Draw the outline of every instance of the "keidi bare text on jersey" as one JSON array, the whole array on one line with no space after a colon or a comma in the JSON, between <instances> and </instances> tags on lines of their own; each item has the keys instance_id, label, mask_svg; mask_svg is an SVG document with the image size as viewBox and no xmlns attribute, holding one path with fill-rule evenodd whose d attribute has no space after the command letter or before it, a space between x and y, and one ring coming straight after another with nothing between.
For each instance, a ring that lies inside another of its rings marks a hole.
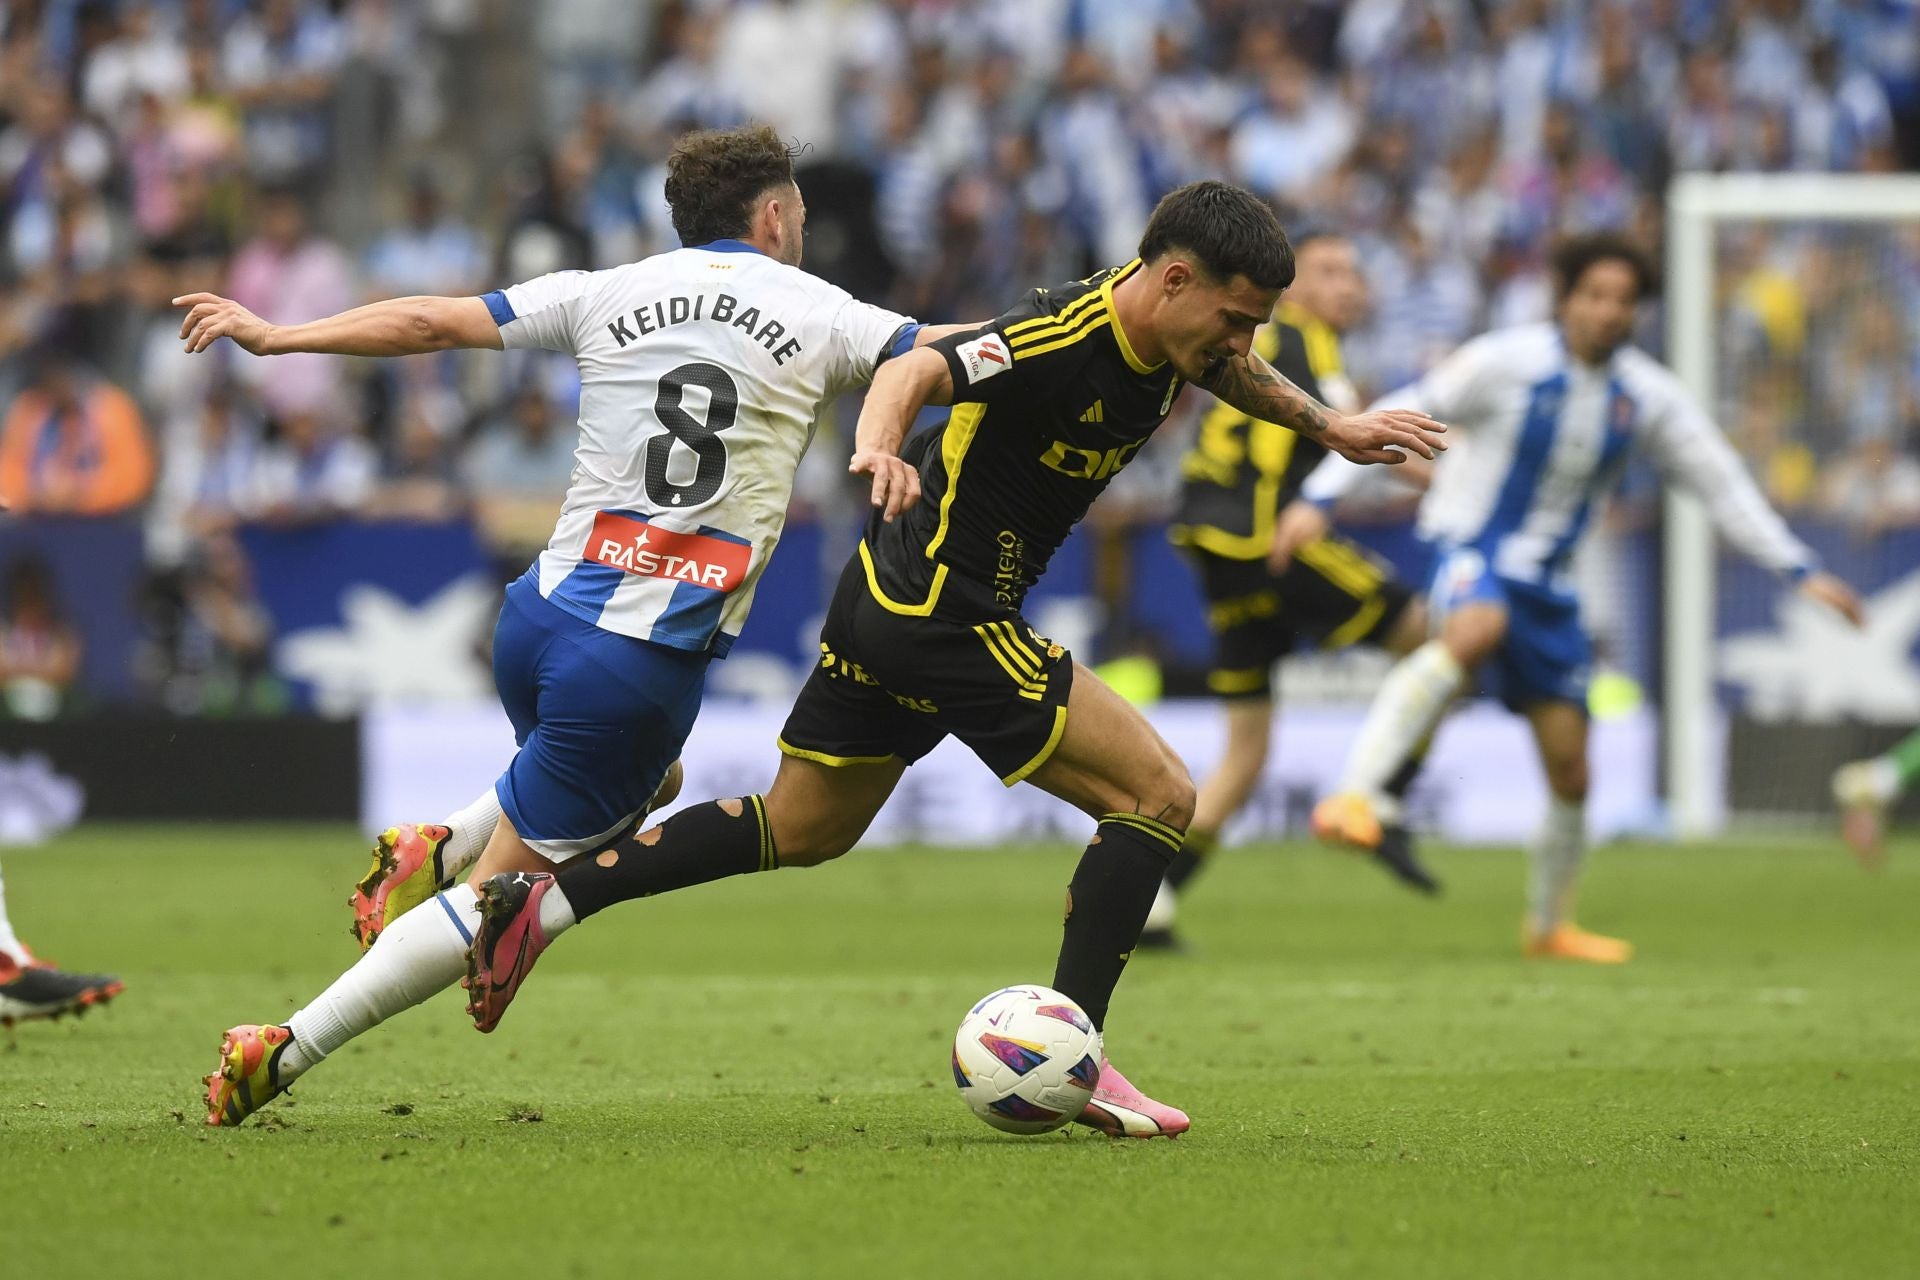
<instances>
[{"instance_id":1,"label":"keidi bare text on jersey","mask_svg":"<svg viewBox=\"0 0 1920 1280\"><path fill-rule=\"evenodd\" d=\"M788 358L801 352L799 340L790 338L781 343L787 327L777 320L767 319L763 323L760 310L753 306L742 307L732 294L721 292L709 298L705 295L674 296L637 307L629 316L622 315L607 325L618 346L622 348L646 336L676 325L701 322L717 323L741 328L770 352L776 365L783 365Z\"/></svg>"}]
</instances>

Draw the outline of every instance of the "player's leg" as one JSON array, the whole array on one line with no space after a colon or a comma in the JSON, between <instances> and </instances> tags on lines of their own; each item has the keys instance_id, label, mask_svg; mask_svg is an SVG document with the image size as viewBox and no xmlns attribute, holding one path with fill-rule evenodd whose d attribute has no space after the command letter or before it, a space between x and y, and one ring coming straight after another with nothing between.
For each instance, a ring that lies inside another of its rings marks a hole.
<instances>
[{"instance_id":1,"label":"player's leg","mask_svg":"<svg viewBox=\"0 0 1920 1280\"><path fill-rule=\"evenodd\" d=\"M14 931L6 907L4 883L0 881L0 1025L12 1025L15 1021L42 1018L57 1018L68 1012L80 1013L121 993L125 984L110 975L70 973L39 962Z\"/></svg>"},{"instance_id":2,"label":"player's leg","mask_svg":"<svg viewBox=\"0 0 1920 1280\"><path fill-rule=\"evenodd\" d=\"M1103 1031L1114 989L1136 945L1157 890L1193 816L1196 792L1183 762L1138 711L1086 669L1075 664L1058 743L1025 779L1096 818L1098 825L1069 882L1061 946L1052 985L1079 1003ZM1099 1084L1080 1121L1118 1137L1176 1136L1190 1125L1185 1113L1147 1097L1106 1061Z\"/></svg>"},{"instance_id":3,"label":"player's leg","mask_svg":"<svg viewBox=\"0 0 1920 1280\"><path fill-rule=\"evenodd\" d=\"M1400 659L1415 653L1426 640L1428 620L1424 602L1393 575L1386 564L1358 544L1338 537L1325 537L1300 548L1280 582L1281 593L1287 602L1288 616L1300 633L1328 650L1360 645L1382 648ZM1331 814L1358 813L1359 819L1334 824L1337 831L1357 826L1369 836L1377 829L1378 839L1342 841L1348 849L1368 853L1374 862L1407 886L1428 894L1439 892L1439 881L1419 862L1402 803L1431 741L1431 730L1410 749L1402 763L1360 800L1332 801L1326 808Z\"/></svg>"},{"instance_id":4,"label":"player's leg","mask_svg":"<svg viewBox=\"0 0 1920 1280\"><path fill-rule=\"evenodd\" d=\"M523 582L510 589L495 636L495 680L522 747L497 785L502 811L479 865L495 873L532 868L601 846L634 820L680 748L699 703L706 659L598 630L549 604ZM480 917L475 886L461 883L435 895L390 923L355 965L283 1025L246 1024L230 1029L223 1041L219 1069L208 1078L208 1124L236 1124L347 1042L454 983L467 969L467 953Z\"/></svg>"},{"instance_id":5,"label":"player's leg","mask_svg":"<svg viewBox=\"0 0 1920 1280\"><path fill-rule=\"evenodd\" d=\"M1398 814L1386 787L1431 737L1450 703L1464 690L1468 673L1500 648L1508 635L1509 609L1504 590L1476 552L1462 552L1446 557L1437 576L1431 607L1439 611L1439 635L1416 648L1390 671L1374 700L1349 755L1340 791L1316 807L1313 826L1322 839L1372 849L1381 843L1383 821L1391 822Z\"/></svg>"},{"instance_id":6,"label":"player's leg","mask_svg":"<svg viewBox=\"0 0 1920 1280\"><path fill-rule=\"evenodd\" d=\"M496 789L491 783L477 798L438 824L405 824L385 829L376 839L370 871L357 884L348 901L354 917L353 932L363 950L372 944L382 928L435 893L464 879L486 849L502 816ZM648 811L657 810L676 799L684 780L683 765L675 760L648 805Z\"/></svg>"},{"instance_id":7,"label":"player's leg","mask_svg":"<svg viewBox=\"0 0 1920 1280\"><path fill-rule=\"evenodd\" d=\"M834 655L823 641L823 659L804 687L779 738L782 764L768 793L694 805L648 830L571 864L556 876L504 876L487 882L467 980L475 1026L485 1032L496 1026L540 955L562 931L610 906L736 875L825 862L852 848L892 791L909 759L925 753L942 736L928 724L915 724L861 667ZM830 610L827 634L840 640L844 613Z\"/></svg>"},{"instance_id":8,"label":"player's leg","mask_svg":"<svg viewBox=\"0 0 1920 1280\"><path fill-rule=\"evenodd\" d=\"M480 924L469 956L469 1010L479 1031L494 1030L542 953L564 931L617 903L658 895L742 874L818 864L850 851L891 793L906 765L899 759L837 767L790 755L783 759L774 783L765 794L722 799L690 807L638 835L622 839L592 857L578 859L555 874L496 876L484 882Z\"/></svg>"},{"instance_id":9,"label":"player's leg","mask_svg":"<svg viewBox=\"0 0 1920 1280\"><path fill-rule=\"evenodd\" d=\"M1525 710L1539 749L1549 791L1546 817L1528 850L1530 865L1527 914L1522 937L1526 955L1618 964L1632 957L1631 944L1581 930L1571 919L1578 881L1587 850L1586 801L1589 788L1588 742L1589 722L1583 704L1558 699L1534 702Z\"/></svg>"},{"instance_id":10,"label":"player's leg","mask_svg":"<svg viewBox=\"0 0 1920 1280\"><path fill-rule=\"evenodd\" d=\"M1186 838L1170 866L1140 935L1140 945L1147 950L1180 948L1174 928L1181 895L1211 860L1222 830L1248 801L1265 769L1273 722L1273 667L1294 645L1294 631L1286 625L1283 584L1262 560L1238 560L1195 550L1192 556L1208 606L1206 621L1213 636L1213 665L1205 680L1227 719L1227 744L1219 762L1200 784Z\"/></svg>"},{"instance_id":11,"label":"player's leg","mask_svg":"<svg viewBox=\"0 0 1920 1280\"><path fill-rule=\"evenodd\" d=\"M1226 726L1225 748L1213 771L1199 783L1194 818L1157 894L1139 943L1143 949L1170 949L1180 946L1175 930L1178 897L1209 863L1223 828L1244 805L1265 770L1274 706L1271 683L1273 665L1293 647L1294 633L1283 618L1286 602L1280 583L1261 560L1243 561L1199 551L1193 553L1208 606L1207 620L1213 643L1213 662L1206 681L1210 692L1221 702Z\"/></svg>"},{"instance_id":12,"label":"player's leg","mask_svg":"<svg viewBox=\"0 0 1920 1280\"><path fill-rule=\"evenodd\" d=\"M1223 703L1226 726L1226 745L1217 766L1198 786L1193 820L1185 833L1182 847L1171 861L1162 887L1156 897L1139 940L1143 949L1172 949L1181 946L1175 930L1177 899L1211 860L1224 825L1243 807L1263 773L1269 749L1274 708L1270 697L1231 698Z\"/></svg>"},{"instance_id":13,"label":"player's leg","mask_svg":"<svg viewBox=\"0 0 1920 1280\"><path fill-rule=\"evenodd\" d=\"M1883 839L1886 813L1920 777L1920 732L1914 732L1881 755L1841 766L1832 777L1832 791L1842 813L1842 835L1867 867L1878 868L1884 857Z\"/></svg>"}]
</instances>

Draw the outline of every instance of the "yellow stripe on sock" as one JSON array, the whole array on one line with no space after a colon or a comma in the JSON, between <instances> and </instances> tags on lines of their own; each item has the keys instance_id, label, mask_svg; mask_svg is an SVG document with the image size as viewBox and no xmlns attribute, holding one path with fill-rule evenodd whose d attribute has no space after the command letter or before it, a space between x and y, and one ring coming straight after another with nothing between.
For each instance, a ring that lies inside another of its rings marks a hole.
<instances>
[{"instance_id":1,"label":"yellow stripe on sock","mask_svg":"<svg viewBox=\"0 0 1920 1280\"><path fill-rule=\"evenodd\" d=\"M758 824L760 852L758 869L763 872L775 869L777 863L763 797L757 794L749 797Z\"/></svg>"},{"instance_id":2,"label":"yellow stripe on sock","mask_svg":"<svg viewBox=\"0 0 1920 1280\"><path fill-rule=\"evenodd\" d=\"M1143 815L1135 814L1109 813L1101 818L1102 823L1114 823L1142 831L1165 844L1177 852L1183 844L1183 834L1167 824Z\"/></svg>"}]
</instances>

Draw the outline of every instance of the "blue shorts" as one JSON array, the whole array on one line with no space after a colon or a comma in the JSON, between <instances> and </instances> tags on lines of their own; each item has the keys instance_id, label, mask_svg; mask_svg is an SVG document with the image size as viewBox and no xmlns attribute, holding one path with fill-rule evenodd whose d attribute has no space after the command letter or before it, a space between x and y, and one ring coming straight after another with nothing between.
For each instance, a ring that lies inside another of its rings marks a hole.
<instances>
[{"instance_id":1,"label":"blue shorts","mask_svg":"<svg viewBox=\"0 0 1920 1280\"><path fill-rule=\"evenodd\" d=\"M545 600L529 574L509 586L495 633L493 659L496 686L521 748L495 787L503 812L526 843L554 863L605 845L641 816L669 766L679 755L699 709L710 655L671 648L597 628Z\"/></svg>"},{"instance_id":2,"label":"blue shorts","mask_svg":"<svg viewBox=\"0 0 1920 1280\"><path fill-rule=\"evenodd\" d=\"M1523 711L1528 705L1543 701L1565 701L1586 709L1592 658L1591 641L1581 622L1577 598L1546 587L1493 574L1480 551L1457 549L1440 553L1428 595L1435 631L1451 610L1469 603L1493 604L1505 609L1509 618L1505 639L1489 665L1495 687L1491 690L1512 710Z\"/></svg>"}]
</instances>

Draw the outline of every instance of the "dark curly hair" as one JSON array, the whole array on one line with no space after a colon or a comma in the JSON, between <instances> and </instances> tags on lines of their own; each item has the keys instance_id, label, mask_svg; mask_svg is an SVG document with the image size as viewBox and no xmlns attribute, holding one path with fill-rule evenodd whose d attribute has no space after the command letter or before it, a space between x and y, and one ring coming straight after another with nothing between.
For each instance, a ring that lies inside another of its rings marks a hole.
<instances>
[{"instance_id":1,"label":"dark curly hair","mask_svg":"<svg viewBox=\"0 0 1920 1280\"><path fill-rule=\"evenodd\" d=\"M1604 261L1617 261L1627 266L1635 275L1637 299L1644 300L1656 292L1657 281L1651 260L1635 241L1617 233L1601 232L1571 237L1559 243L1551 253L1551 268L1556 302L1564 302L1590 267Z\"/></svg>"},{"instance_id":2,"label":"dark curly hair","mask_svg":"<svg viewBox=\"0 0 1920 1280\"><path fill-rule=\"evenodd\" d=\"M699 131L686 134L676 142L668 158L665 190L673 226L684 246L697 246L721 239L742 237L749 232L755 207L771 188L794 185L793 152L769 125L752 125L728 130Z\"/></svg>"},{"instance_id":3,"label":"dark curly hair","mask_svg":"<svg viewBox=\"0 0 1920 1280\"><path fill-rule=\"evenodd\" d=\"M1163 197L1151 215L1138 249L1141 261L1150 261L1168 251L1181 251L1215 280L1225 283L1240 275L1262 289L1283 289L1292 283L1295 272L1293 251L1271 207L1252 192L1225 182L1209 180L1186 184Z\"/></svg>"}]
</instances>

